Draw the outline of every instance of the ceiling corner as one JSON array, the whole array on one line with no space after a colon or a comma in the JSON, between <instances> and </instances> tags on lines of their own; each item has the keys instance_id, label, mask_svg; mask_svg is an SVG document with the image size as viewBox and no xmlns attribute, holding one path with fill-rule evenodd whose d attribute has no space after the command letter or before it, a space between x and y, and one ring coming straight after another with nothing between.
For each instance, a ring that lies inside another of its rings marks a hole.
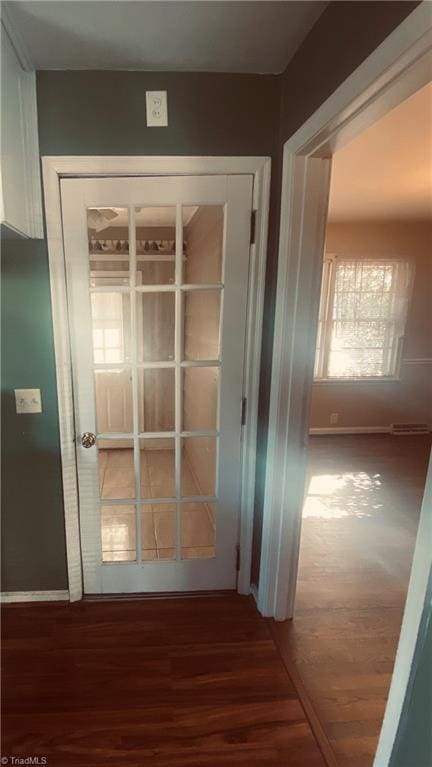
<instances>
[{"instance_id":1,"label":"ceiling corner","mask_svg":"<svg viewBox=\"0 0 432 767\"><path fill-rule=\"evenodd\" d=\"M1 21L14 49L22 68L26 71L35 71L35 67L24 42L13 20L13 12L11 12L10 3L3 0L1 3Z\"/></svg>"}]
</instances>

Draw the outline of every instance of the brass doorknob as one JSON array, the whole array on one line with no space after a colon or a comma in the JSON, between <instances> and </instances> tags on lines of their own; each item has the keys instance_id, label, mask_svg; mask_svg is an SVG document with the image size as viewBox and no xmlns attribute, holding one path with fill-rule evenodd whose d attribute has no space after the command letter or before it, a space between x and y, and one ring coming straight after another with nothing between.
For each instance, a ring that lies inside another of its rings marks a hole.
<instances>
[{"instance_id":1,"label":"brass doorknob","mask_svg":"<svg viewBox=\"0 0 432 767\"><path fill-rule=\"evenodd\" d=\"M81 443L84 448L89 448L95 445L96 441L96 435L90 432L84 432L81 437Z\"/></svg>"}]
</instances>

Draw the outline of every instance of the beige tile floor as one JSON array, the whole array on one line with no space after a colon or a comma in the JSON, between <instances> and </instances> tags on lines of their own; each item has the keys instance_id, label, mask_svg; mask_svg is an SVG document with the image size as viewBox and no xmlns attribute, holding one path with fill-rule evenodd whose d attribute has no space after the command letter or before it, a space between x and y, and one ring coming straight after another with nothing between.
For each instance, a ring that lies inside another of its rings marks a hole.
<instances>
[{"instance_id":1,"label":"beige tile floor","mask_svg":"<svg viewBox=\"0 0 432 767\"><path fill-rule=\"evenodd\" d=\"M141 555L143 560L175 559L176 515L176 503L151 503L152 500L169 498L175 495L174 450L141 450L141 498L147 500L141 507ZM104 561L134 561L136 557L136 538L135 505L102 506L102 545ZM214 557L214 509L211 503L183 503L181 515L181 552L184 559ZM99 449L100 491L102 499L133 499L135 495L135 484L132 449ZM186 456L182 461L182 495L200 495L198 486Z\"/></svg>"}]
</instances>

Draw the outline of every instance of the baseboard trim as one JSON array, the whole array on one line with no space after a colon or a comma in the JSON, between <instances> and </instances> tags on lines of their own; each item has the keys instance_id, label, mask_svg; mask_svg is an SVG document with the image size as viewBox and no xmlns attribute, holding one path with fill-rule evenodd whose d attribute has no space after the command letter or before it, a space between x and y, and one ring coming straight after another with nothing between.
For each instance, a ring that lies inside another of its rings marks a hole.
<instances>
[{"instance_id":1,"label":"baseboard trim","mask_svg":"<svg viewBox=\"0 0 432 767\"><path fill-rule=\"evenodd\" d=\"M55 590L53 591L25 591L3 592L0 593L0 602L5 604L12 603L40 602L57 601L69 601L69 590Z\"/></svg>"},{"instance_id":2,"label":"baseboard trim","mask_svg":"<svg viewBox=\"0 0 432 767\"><path fill-rule=\"evenodd\" d=\"M236 595L238 593L233 590L201 590L203 591L149 592L114 593L98 594L83 594L83 601L88 602L134 601L153 601L171 599L182 600L186 599L213 598L218 598L224 596Z\"/></svg>"},{"instance_id":3,"label":"baseboard trim","mask_svg":"<svg viewBox=\"0 0 432 767\"><path fill-rule=\"evenodd\" d=\"M309 429L309 435L315 435L348 434L387 434L391 433L391 426L377 426L353 427L347 426L349 427L313 427Z\"/></svg>"},{"instance_id":4,"label":"baseboard trim","mask_svg":"<svg viewBox=\"0 0 432 767\"><path fill-rule=\"evenodd\" d=\"M324 760L326 767L339 767L339 764L330 742L312 703L302 679L286 647L281 644L275 626L275 621L272 619L267 619L270 632L281 659L296 691L316 741Z\"/></svg>"}]
</instances>

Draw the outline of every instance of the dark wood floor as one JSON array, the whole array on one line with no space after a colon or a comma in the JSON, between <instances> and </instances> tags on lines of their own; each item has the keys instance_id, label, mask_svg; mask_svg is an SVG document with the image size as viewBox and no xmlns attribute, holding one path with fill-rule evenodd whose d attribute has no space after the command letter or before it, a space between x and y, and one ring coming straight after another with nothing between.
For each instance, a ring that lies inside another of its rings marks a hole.
<instances>
[{"instance_id":1,"label":"dark wood floor","mask_svg":"<svg viewBox=\"0 0 432 767\"><path fill-rule=\"evenodd\" d=\"M77 604L11 605L3 610L3 756L47 756L49 767L112 765L116 767L277 767L326 767L294 688L269 631L269 622L259 616L250 600L236 595L214 597L141 601L82 602Z\"/></svg>"},{"instance_id":2,"label":"dark wood floor","mask_svg":"<svg viewBox=\"0 0 432 767\"><path fill-rule=\"evenodd\" d=\"M429 436L395 437L387 435L313 437L310 442L309 491L304 510L297 601L294 621L275 625L277 641L288 663L293 660L341 767L370 767L376 749L391 678L406 595L431 443Z\"/></svg>"}]
</instances>

